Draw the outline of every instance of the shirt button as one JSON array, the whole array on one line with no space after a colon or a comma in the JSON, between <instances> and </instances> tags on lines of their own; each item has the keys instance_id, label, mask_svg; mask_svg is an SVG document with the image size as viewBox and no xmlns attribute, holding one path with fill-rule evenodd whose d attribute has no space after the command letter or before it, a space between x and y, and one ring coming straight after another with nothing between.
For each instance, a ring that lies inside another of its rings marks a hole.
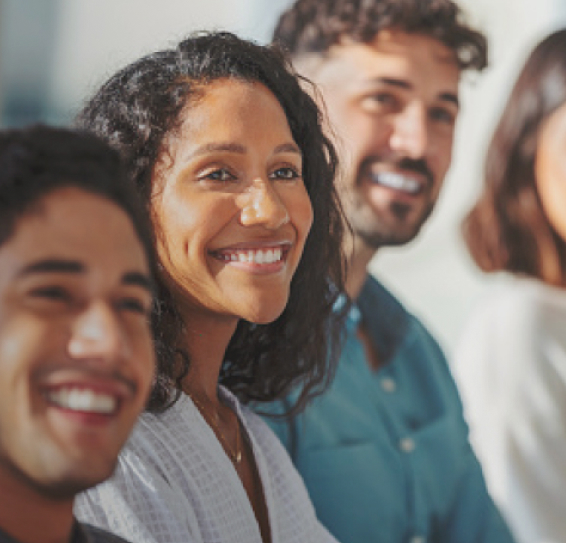
<instances>
[{"instance_id":1,"label":"shirt button","mask_svg":"<svg viewBox=\"0 0 566 543\"><path fill-rule=\"evenodd\" d=\"M414 451L416 446L414 440L411 438L402 438L400 442L400 447L403 452L409 453Z\"/></svg>"},{"instance_id":2,"label":"shirt button","mask_svg":"<svg viewBox=\"0 0 566 543\"><path fill-rule=\"evenodd\" d=\"M396 382L391 378L386 377L381 380L381 385L382 389L386 392L393 393L396 389Z\"/></svg>"},{"instance_id":3,"label":"shirt button","mask_svg":"<svg viewBox=\"0 0 566 543\"><path fill-rule=\"evenodd\" d=\"M425 543L426 540L425 537L421 536L413 536L410 541L410 543Z\"/></svg>"}]
</instances>

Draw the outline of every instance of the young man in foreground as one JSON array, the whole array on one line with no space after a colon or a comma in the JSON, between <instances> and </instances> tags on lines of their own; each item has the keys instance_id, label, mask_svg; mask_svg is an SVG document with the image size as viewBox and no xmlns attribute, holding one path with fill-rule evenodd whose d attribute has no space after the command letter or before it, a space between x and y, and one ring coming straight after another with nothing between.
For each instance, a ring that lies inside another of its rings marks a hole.
<instances>
[{"instance_id":1,"label":"young man in foreground","mask_svg":"<svg viewBox=\"0 0 566 543\"><path fill-rule=\"evenodd\" d=\"M144 218L136 205L136 195L122 177L119 159L113 151L92 136L59 129L37 128L0 132L0 543L43 543L116 542L122 539L74 521L72 509L75 495L111 476L120 450L144 406L154 374L154 356L149 319L152 298L150 270L153 265L151 243Z\"/></svg>"}]
</instances>

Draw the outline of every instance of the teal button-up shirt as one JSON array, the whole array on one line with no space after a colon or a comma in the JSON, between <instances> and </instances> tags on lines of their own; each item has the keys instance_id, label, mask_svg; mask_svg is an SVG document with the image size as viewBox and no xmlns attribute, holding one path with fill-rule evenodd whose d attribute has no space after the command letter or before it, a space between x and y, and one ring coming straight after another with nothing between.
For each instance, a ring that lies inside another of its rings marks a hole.
<instances>
[{"instance_id":1,"label":"teal button-up shirt","mask_svg":"<svg viewBox=\"0 0 566 543\"><path fill-rule=\"evenodd\" d=\"M369 277L347 322L346 339L340 363L333 383L327 392L313 401L304 413L289 422L266 419L287 448L304 480L321 521L341 543L511 543L513 539L487 492L480 467L469 445L459 397L445 358L438 345L417 319L406 311L397 300L374 279ZM364 349L355 331L361 318L383 363L378 371L372 370L367 363ZM278 412L283 405L274 403L270 408Z\"/></svg>"}]
</instances>

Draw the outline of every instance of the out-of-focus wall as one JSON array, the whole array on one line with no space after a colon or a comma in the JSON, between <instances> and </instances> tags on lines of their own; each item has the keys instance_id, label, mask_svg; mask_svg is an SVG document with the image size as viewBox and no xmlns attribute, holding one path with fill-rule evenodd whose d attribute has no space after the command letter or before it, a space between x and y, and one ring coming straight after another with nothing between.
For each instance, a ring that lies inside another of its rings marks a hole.
<instances>
[{"instance_id":1,"label":"out-of-focus wall","mask_svg":"<svg viewBox=\"0 0 566 543\"><path fill-rule=\"evenodd\" d=\"M54 106L68 117L69 110L73 110L98 87L100 83L119 68L142 55L174 44L192 31L203 29L223 29L231 27L238 14L240 2L225 0L170 0L152 1L126 0L60 0L60 13L58 35L55 51L55 60L50 90Z\"/></svg>"},{"instance_id":2,"label":"out-of-focus wall","mask_svg":"<svg viewBox=\"0 0 566 543\"><path fill-rule=\"evenodd\" d=\"M106 77L128 62L144 54L173 44L191 31L203 29L237 29L245 0L165 0L155 1L121 0L2 0L0 4L0 94L3 100L3 124L17 125L40 120L64 124L70 120L80 105Z\"/></svg>"}]
</instances>

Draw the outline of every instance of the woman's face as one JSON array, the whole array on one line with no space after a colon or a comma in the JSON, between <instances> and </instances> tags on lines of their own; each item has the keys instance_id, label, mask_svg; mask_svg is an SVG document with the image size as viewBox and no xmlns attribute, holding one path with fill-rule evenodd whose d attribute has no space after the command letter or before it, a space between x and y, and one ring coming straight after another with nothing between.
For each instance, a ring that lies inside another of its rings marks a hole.
<instances>
[{"instance_id":1,"label":"woman's face","mask_svg":"<svg viewBox=\"0 0 566 543\"><path fill-rule=\"evenodd\" d=\"M223 78L207 86L203 97L184 112L180 131L171 140L168 152L155 170L152 202L153 218L158 237L158 251L186 319L196 322L204 318L240 318L257 323L271 322L279 316L287 303L291 280L299 262L313 219L312 206L302 178L302 155L292 136L285 113L274 95L261 84Z\"/></svg>"},{"instance_id":2,"label":"woman's face","mask_svg":"<svg viewBox=\"0 0 566 543\"><path fill-rule=\"evenodd\" d=\"M564 104L553 112L543 124L539 135L535 163L535 175L537 188L544 212L553 228L562 239L566 240L566 104Z\"/></svg>"}]
</instances>

